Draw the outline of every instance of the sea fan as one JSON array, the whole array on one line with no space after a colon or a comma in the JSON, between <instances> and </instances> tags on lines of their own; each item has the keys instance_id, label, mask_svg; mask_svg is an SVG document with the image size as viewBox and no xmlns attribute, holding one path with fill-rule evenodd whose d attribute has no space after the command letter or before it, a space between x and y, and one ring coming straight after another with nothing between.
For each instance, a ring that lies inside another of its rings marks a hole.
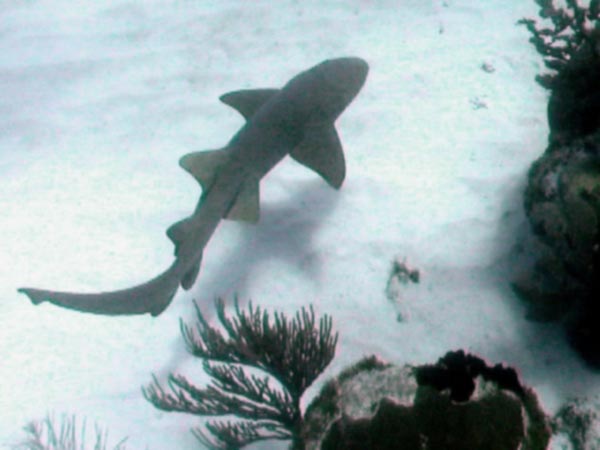
<instances>
[{"instance_id":1,"label":"sea fan","mask_svg":"<svg viewBox=\"0 0 600 450\"><path fill-rule=\"evenodd\" d=\"M197 388L182 375L170 374L167 381L168 393L153 376L153 383L142 390L145 398L161 410L183 412L204 416L219 416L232 415L242 419L235 421L210 421L202 428L192 430L200 442L212 449L237 449L259 440L271 439L292 440L292 448L299 450L304 447L300 431L303 424L300 402L302 395L333 359L337 342L337 334L332 334L332 319L325 314L317 325L313 308L302 308L291 321L282 313L275 312L273 322L268 313L250 303L244 311L235 300L235 317L230 318L226 315L224 301L216 301L217 316L225 332L209 326L196 304L197 322L195 329L180 321L181 331L188 350L192 355L203 358L203 369L213 379L206 388ZM248 368L257 369L251 373Z\"/></svg>"}]
</instances>

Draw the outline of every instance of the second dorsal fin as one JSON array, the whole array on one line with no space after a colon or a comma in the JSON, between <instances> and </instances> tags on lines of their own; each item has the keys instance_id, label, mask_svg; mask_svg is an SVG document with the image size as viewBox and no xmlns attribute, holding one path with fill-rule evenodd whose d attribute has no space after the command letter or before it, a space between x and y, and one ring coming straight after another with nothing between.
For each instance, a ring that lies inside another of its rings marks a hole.
<instances>
[{"instance_id":1,"label":"second dorsal fin","mask_svg":"<svg viewBox=\"0 0 600 450\"><path fill-rule=\"evenodd\" d=\"M221 96L220 100L224 103L239 111L245 119L249 120L261 106L265 103L274 95L279 92L279 89L256 89L232 91Z\"/></svg>"},{"instance_id":2,"label":"second dorsal fin","mask_svg":"<svg viewBox=\"0 0 600 450\"><path fill-rule=\"evenodd\" d=\"M259 180L254 178L249 178L243 182L231 206L225 215L226 219L238 221L244 221L252 223L256 223L259 219L260 212L259 203Z\"/></svg>"}]
</instances>

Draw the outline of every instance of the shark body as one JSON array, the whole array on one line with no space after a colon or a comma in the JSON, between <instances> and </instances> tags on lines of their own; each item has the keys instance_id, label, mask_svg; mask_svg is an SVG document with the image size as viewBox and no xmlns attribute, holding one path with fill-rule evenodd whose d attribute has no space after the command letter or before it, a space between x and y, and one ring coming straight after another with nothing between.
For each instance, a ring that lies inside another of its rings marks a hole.
<instances>
[{"instance_id":1,"label":"shark body","mask_svg":"<svg viewBox=\"0 0 600 450\"><path fill-rule=\"evenodd\" d=\"M168 269L148 282L127 289L97 293L71 293L29 288L18 289L36 304L47 301L59 306L84 312L109 315L160 314L169 305L179 286L188 289L194 284L200 268L203 249L223 218L256 222L259 217L259 184L261 179L288 154L323 177L334 188L340 188L345 176L345 164L343 151L333 123L363 87L368 71L368 64L360 58L349 57L327 60L295 76L282 89L263 89L234 91L223 95L219 100L239 111L247 121L223 149L189 153L180 159L180 165L199 181L202 188L202 194L192 215L170 227L166 233L175 245L175 260Z\"/></svg>"}]
</instances>

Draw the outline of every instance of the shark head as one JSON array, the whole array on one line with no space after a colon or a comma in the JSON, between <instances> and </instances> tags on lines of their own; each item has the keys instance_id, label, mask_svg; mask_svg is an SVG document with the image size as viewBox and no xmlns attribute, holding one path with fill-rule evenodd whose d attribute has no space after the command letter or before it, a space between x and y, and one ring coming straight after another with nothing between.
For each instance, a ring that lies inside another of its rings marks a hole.
<instances>
[{"instance_id":1,"label":"shark head","mask_svg":"<svg viewBox=\"0 0 600 450\"><path fill-rule=\"evenodd\" d=\"M348 99L351 101L361 88L365 81L369 70L369 66L363 59L356 57L345 57L327 60L317 66L328 84L339 86L341 84L347 88L348 93L352 93L352 97Z\"/></svg>"},{"instance_id":2,"label":"shark head","mask_svg":"<svg viewBox=\"0 0 600 450\"><path fill-rule=\"evenodd\" d=\"M312 80L319 87L312 92L316 94L311 100L314 106L318 106L312 110L321 118L335 120L356 96L364 84L369 70L368 64L362 59L355 57L345 57L327 60L311 69L310 73ZM313 119L319 119L315 116Z\"/></svg>"}]
</instances>

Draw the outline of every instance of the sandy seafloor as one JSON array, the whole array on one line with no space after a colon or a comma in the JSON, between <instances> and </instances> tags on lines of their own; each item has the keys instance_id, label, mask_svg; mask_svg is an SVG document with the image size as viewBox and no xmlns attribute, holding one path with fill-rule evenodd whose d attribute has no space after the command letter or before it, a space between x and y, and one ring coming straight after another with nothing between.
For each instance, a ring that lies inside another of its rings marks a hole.
<instances>
[{"instance_id":1,"label":"sandy seafloor","mask_svg":"<svg viewBox=\"0 0 600 450\"><path fill-rule=\"evenodd\" d=\"M464 348L494 363L503 362L517 367L524 383L536 389L547 412L554 413L567 398L598 393L600 376L587 368L567 345L559 327L526 322L523 307L509 287L511 271L527 228L521 200L529 164L546 149L546 93L533 79L544 68L525 28L514 25L522 16L538 16L534 1L415 0L277 1L134 1L11 0L0 3L0 446L21 440L23 425L52 411L72 413L108 428L111 443L128 435L127 448L156 450L199 448L189 429L199 422L195 416L157 411L139 391L156 374L183 373L203 384L199 361L185 354L177 320L193 321L193 298L211 318L214 297L250 299L264 308L291 313L312 302L319 314L331 314L340 337L336 359L303 399L310 401L324 381L364 355L374 354L397 364L434 362L449 350ZM282 86L292 76L327 58L356 55L369 62L370 74L363 90L337 122L347 161L347 179L338 192L313 173L287 157L261 183L261 220L256 226L224 221L206 248L200 278L189 292L180 291L171 305L160 317L103 317L70 312L45 303L36 307L15 290L22 286L92 292L127 287L151 278L172 263L172 244L163 233L169 225L191 213L201 191L195 181L177 166L179 157L187 152L222 147L243 123L237 112L217 101L221 94L235 89ZM421 271L421 283L407 287L395 302L384 295L391 264L396 256ZM265 443L254 448L285 448L285 444Z\"/></svg>"}]
</instances>

